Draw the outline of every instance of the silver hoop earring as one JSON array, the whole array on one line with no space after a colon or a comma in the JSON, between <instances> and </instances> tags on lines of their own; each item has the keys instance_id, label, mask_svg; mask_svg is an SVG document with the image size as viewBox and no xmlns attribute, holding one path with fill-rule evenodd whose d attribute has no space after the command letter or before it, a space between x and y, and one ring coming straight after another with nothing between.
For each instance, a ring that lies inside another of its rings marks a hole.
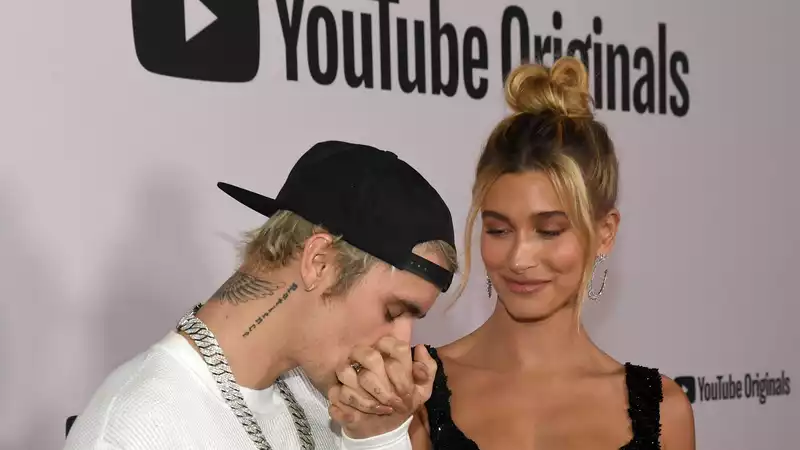
<instances>
[{"instance_id":1,"label":"silver hoop earring","mask_svg":"<svg viewBox=\"0 0 800 450\"><path fill-rule=\"evenodd\" d=\"M595 275L598 265L602 263L607 259L607 255L603 254L599 254L595 259L591 276L589 281L588 290L588 298L593 301L597 301L604 291L605 288L608 271L607 269L604 270L601 285L598 291L595 292L593 288L593 283Z\"/></svg>"},{"instance_id":2,"label":"silver hoop earring","mask_svg":"<svg viewBox=\"0 0 800 450\"><path fill-rule=\"evenodd\" d=\"M493 287L491 280L487 273L486 278L487 295L490 299L492 297L492 293Z\"/></svg>"}]
</instances>

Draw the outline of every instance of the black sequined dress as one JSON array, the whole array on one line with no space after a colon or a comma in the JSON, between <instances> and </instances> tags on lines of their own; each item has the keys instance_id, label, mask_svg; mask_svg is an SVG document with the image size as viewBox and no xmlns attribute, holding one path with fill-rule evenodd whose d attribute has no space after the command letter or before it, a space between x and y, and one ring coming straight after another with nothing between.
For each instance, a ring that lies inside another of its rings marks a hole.
<instances>
[{"instance_id":1,"label":"black sequined dress","mask_svg":"<svg viewBox=\"0 0 800 450\"><path fill-rule=\"evenodd\" d=\"M629 406L628 410L633 432L632 440L619 450L660 450L660 406L663 396L660 372L658 370L625 363L625 372ZM447 385L447 380L441 360L435 348L426 346L438 365L432 396L426 404L430 427L433 450L479 450L477 444L466 436L454 423L451 415L450 402L451 393Z\"/></svg>"}]
</instances>

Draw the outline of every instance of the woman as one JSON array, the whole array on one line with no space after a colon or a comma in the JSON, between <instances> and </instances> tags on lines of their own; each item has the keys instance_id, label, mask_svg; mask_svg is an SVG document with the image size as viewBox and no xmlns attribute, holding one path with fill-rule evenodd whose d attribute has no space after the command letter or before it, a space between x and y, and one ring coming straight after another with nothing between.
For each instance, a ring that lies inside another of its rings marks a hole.
<instances>
[{"instance_id":1,"label":"woman","mask_svg":"<svg viewBox=\"0 0 800 450\"><path fill-rule=\"evenodd\" d=\"M681 388L654 369L619 363L601 350L589 339L579 319L583 298L597 298L602 292L606 276L594 271L612 250L621 215L616 210L618 167L613 145L604 125L594 119L585 67L575 58L561 58L551 68L524 64L507 77L506 99L514 113L500 122L492 133L479 160L473 192L473 203L467 226L467 273L473 224L479 215L482 224L481 253L487 272L488 293L497 292L497 306L487 322L470 335L439 349L429 349L439 365L433 395L412 425L414 449L476 449L643 449L694 450L694 430L692 409Z\"/></svg>"}]
</instances>

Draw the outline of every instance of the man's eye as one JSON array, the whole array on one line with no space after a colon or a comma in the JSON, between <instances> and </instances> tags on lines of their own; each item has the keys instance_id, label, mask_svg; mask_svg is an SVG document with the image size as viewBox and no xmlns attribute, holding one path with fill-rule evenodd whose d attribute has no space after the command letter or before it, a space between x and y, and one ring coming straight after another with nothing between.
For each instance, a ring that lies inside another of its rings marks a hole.
<instances>
[{"instance_id":1,"label":"man's eye","mask_svg":"<svg viewBox=\"0 0 800 450\"><path fill-rule=\"evenodd\" d=\"M387 322L392 322L402 315L403 314L393 314L389 309L385 309L385 318Z\"/></svg>"}]
</instances>

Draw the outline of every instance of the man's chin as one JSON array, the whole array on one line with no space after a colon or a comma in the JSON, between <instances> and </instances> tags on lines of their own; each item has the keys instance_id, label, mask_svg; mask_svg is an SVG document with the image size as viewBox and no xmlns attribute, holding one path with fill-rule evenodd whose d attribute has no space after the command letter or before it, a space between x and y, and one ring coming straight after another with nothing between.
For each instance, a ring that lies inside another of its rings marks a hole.
<instances>
[{"instance_id":1,"label":"man's chin","mask_svg":"<svg viewBox=\"0 0 800 450\"><path fill-rule=\"evenodd\" d=\"M334 377L332 379L328 379L320 381L314 383L315 386L325 397L327 400L329 390L335 386L339 381Z\"/></svg>"},{"instance_id":2,"label":"man's chin","mask_svg":"<svg viewBox=\"0 0 800 450\"><path fill-rule=\"evenodd\" d=\"M309 374L309 379L314 387L327 399L328 393L331 388L338 384L338 380L334 372L333 374L327 374L323 377L311 376Z\"/></svg>"}]
</instances>

